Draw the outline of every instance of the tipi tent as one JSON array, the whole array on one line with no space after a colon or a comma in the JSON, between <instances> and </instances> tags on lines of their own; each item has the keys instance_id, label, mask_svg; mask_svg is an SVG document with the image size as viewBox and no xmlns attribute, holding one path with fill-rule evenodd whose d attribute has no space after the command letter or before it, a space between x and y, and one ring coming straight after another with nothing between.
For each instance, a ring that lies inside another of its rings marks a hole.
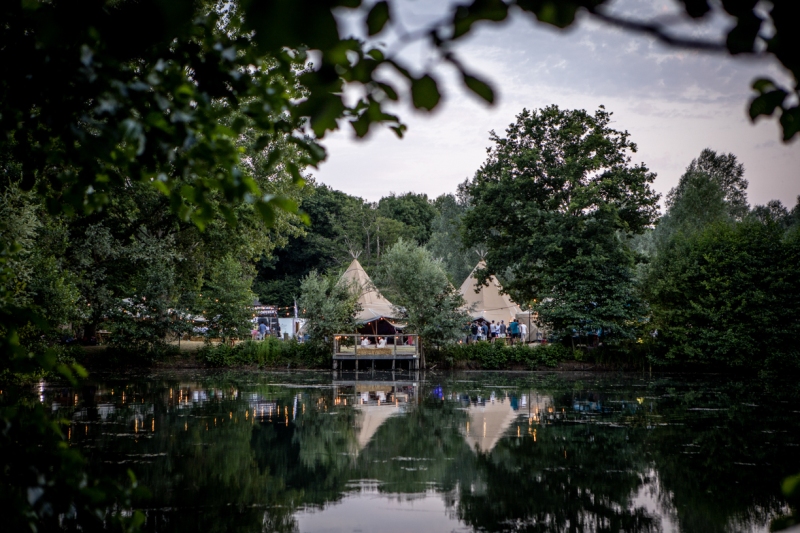
<instances>
[{"instance_id":1,"label":"tipi tent","mask_svg":"<svg viewBox=\"0 0 800 533\"><path fill-rule=\"evenodd\" d=\"M498 323L502 320L507 324L522 312L519 306L506 295L501 293L502 286L494 275L490 277L488 286L479 285L475 275L475 271L486 266L483 260L473 270L468 278L462 283L460 291L465 301L470 314L473 320L482 319ZM476 293L476 289L480 290Z\"/></svg>"},{"instance_id":2,"label":"tipi tent","mask_svg":"<svg viewBox=\"0 0 800 533\"><path fill-rule=\"evenodd\" d=\"M391 318L396 316L392 304L376 290L371 280L357 259L354 259L348 268L342 276L341 280L354 286L360 293L358 301L362 308L356 318L359 323L367 323L382 318Z\"/></svg>"},{"instance_id":3,"label":"tipi tent","mask_svg":"<svg viewBox=\"0 0 800 533\"><path fill-rule=\"evenodd\" d=\"M510 401L487 401L485 405L473 405L468 408L469 421L465 431L465 438L468 445L473 450L477 447L478 451L485 453L490 452L515 420L518 414L513 409Z\"/></svg>"}]
</instances>

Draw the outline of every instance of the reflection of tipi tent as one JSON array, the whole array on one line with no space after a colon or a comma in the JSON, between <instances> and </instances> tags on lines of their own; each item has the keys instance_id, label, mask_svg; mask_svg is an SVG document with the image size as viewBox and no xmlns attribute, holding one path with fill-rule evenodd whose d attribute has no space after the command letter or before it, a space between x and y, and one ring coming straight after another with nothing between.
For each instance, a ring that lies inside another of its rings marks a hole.
<instances>
[{"instance_id":1,"label":"reflection of tipi tent","mask_svg":"<svg viewBox=\"0 0 800 533\"><path fill-rule=\"evenodd\" d=\"M386 404L382 405L355 405L358 412L358 421L359 427L357 435L358 446L359 450L363 449L370 441L380 426L390 417L400 412L400 407L395 404Z\"/></svg>"},{"instance_id":2,"label":"reflection of tipi tent","mask_svg":"<svg viewBox=\"0 0 800 533\"><path fill-rule=\"evenodd\" d=\"M507 324L518 314L522 312L519 306L506 295L501 293L502 286L494 275L490 276L488 286L479 285L474 272L480 268L485 268L485 262L481 261L462 284L460 290L461 294L466 302L467 308L471 308L470 314L473 320L482 318L488 321L494 321L498 323L502 320ZM480 290L476 293L476 289Z\"/></svg>"},{"instance_id":3,"label":"reflection of tipi tent","mask_svg":"<svg viewBox=\"0 0 800 533\"><path fill-rule=\"evenodd\" d=\"M477 447L480 452L486 453L490 452L512 424L518 414L513 409L510 401L502 402L497 401L487 402L484 406L476 405L468 408L469 420L465 433L467 443L473 451Z\"/></svg>"},{"instance_id":4,"label":"reflection of tipi tent","mask_svg":"<svg viewBox=\"0 0 800 533\"><path fill-rule=\"evenodd\" d=\"M362 308L356 318L359 323L366 323L381 318L391 318L396 316L392 304L377 291L368 275L360 264L355 258L342 276L341 280L354 285L360 294L358 301Z\"/></svg>"}]
</instances>

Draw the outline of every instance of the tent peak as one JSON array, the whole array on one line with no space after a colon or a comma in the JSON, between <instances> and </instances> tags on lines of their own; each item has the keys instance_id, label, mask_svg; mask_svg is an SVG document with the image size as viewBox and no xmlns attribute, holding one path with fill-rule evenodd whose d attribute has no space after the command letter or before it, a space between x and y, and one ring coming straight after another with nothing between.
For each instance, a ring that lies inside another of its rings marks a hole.
<instances>
[{"instance_id":1,"label":"tent peak","mask_svg":"<svg viewBox=\"0 0 800 533\"><path fill-rule=\"evenodd\" d=\"M340 279L354 287L359 296L358 301L361 306L362 310L357 317L358 322L368 322L380 318L397 318L393 304L386 299L376 288L369 276L363 268L358 259L354 258L350 265Z\"/></svg>"}]
</instances>

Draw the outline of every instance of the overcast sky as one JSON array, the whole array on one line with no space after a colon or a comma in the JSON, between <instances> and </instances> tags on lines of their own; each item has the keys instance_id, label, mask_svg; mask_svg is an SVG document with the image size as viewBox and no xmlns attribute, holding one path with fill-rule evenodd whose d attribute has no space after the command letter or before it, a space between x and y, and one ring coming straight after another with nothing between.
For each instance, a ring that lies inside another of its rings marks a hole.
<instances>
[{"instance_id":1,"label":"overcast sky","mask_svg":"<svg viewBox=\"0 0 800 533\"><path fill-rule=\"evenodd\" d=\"M706 148L735 154L745 167L750 204L762 204L775 198L792 208L800 191L800 143L782 144L777 120L763 120L753 126L746 113L752 79L761 75L782 76L778 65L739 58L668 48L644 37L621 31L584 17L571 31L557 31L518 13L503 25L485 24L455 50L459 58L472 70L491 81L498 97L495 106L487 106L465 92L452 71L445 66L436 68L445 85L446 98L433 114L422 114L405 107L396 110L409 128L402 141L387 129L378 128L365 140L356 140L348 127L324 139L329 158L312 174L321 182L348 193L374 201L387 194L411 191L435 196L454 191L458 183L472 177L486 157L490 129L502 133L523 108L533 109L555 104L563 108L580 108L592 111L602 104L613 113L613 128L628 131L639 149L632 162L643 162L658 175L654 188L663 195L676 184L685 167ZM431 22L443 11L443 2L405 0L395 12L411 29ZM670 0L625 0L614 5L618 10L641 17L674 7ZM685 25L684 32L709 36L720 33L731 22L720 16L702 26ZM403 50L403 58L416 67L427 64L433 56L422 46L411 46ZM343 21L345 31L356 31Z\"/></svg>"}]
</instances>

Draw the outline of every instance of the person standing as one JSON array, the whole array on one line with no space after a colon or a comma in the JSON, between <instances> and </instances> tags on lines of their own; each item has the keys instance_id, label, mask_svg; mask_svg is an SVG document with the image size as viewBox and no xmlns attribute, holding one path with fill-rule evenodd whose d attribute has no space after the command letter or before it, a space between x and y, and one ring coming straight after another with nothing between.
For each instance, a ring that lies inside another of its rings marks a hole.
<instances>
[{"instance_id":1,"label":"person standing","mask_svg":"<svg viewBox=\"0 0 800 533\"><path fill-rule=\"evenodd\" d=\"M263 322L261 323L260 323L258 328L259 332L259 340L264 340L265 337L267 332L267 326Z\"/></svg>"},{"instance_id":2,"label":"person standing","mask_svg":"<svg viewBox=\"0 0 800 533\"><path fill-rule=\"evenodd\" d=\"M490 327L491 341L494 342L494 341L497 337L498 333L497 324L496 326L495 321L492 321Z\"/></svg>"},{"instance_id":3,"label":"person standing","mask_svg":"<svg viewBox=\"0 0 800 533\"><path fill-rule=\"evenodd\" d=\"M504 322L502 319L498 328L498 334L499 338L504 339L505 339L507 331L507 327Z\"/></svg>"},{"instance_id":4,"label":"person standing","mask_svg":"<svg viewBox=\"0 0 800 533\"><path fill-rule=\"evenodd\" d=\"M489 330L488 326L486 322L484 322L481 327L483 340L488 340L489 336Z\"/></svg>"},{"instance_id":5,"label":"person standing","mask_svg":"<svg viewBox=\"0 0 800 533\"><path fill-rule=\"evenodd\" d=\"M510 321L509 328L511 340L511 344L513 345L519 337L519 325L515 318L514 320Z\"/></svg>"},{"instance_id":6,"label":"person standing","mask_svg":"<svg viewBox=\"0 0 800 533\"><path fill-rule=\"evenodd\" d=\"M519 324L520 332L520 336L523 344L527 343L528 330L527 326L524 322Z\"/></svg>"}]
</instances>

